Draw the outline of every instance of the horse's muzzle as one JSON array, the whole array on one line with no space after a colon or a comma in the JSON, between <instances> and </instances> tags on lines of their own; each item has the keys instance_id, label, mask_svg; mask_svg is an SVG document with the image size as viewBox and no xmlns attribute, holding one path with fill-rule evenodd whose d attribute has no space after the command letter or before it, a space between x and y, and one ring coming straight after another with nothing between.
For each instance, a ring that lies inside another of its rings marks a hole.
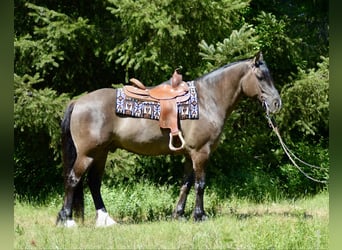
<instances>
[{"instance_id":1,"label":"horse's muzzle","mask_svg":"<svg viewBox=\"0 0 342 250\"><path fill-rule=\"evenodd\" d=\"M275 98L270 100L264 99L262 100L262 104L265 109L267 114L271 113L275 113L279 112L282 106L282 103L280 97L279 98Z\"/></svg>"},{"instance_id":2,"label":"horse's muzzle","mask_svg":"<svg viewBox=\"0 0 342 250\"><path fill-rule=\"evenodd\" d=\"M282 107L282 103L280 98L276 98L272 101L271 106L273 107L273 111L275 111L272 113L275 113L279 111L280 111L281 107Z\"/></svg>"}]
</instances>

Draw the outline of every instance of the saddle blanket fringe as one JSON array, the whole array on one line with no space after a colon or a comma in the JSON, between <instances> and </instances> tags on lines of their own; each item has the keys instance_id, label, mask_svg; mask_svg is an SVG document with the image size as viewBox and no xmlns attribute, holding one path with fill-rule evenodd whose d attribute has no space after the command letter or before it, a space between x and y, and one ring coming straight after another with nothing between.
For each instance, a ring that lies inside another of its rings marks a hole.
<instances>
[{"instance_id":1,"label":"saddle blanket fringe","mask_svg":"<svg viewBox=\"0 0 342 250\"><path fill-rule=\"evenodd\" d=\"M119 115L140 118L159 120L160 116L160 103L157 101L154 102L144 101L134 98L127 97L124 92L122 88L117 88L116 109L116 113ZM187 101L177 103L178 109L178 114L180 119L199 119L199 110L198 105L197 92L195 86L192 81L188 83L189 87L190 97Z\"/></svg>"}]
</instances>

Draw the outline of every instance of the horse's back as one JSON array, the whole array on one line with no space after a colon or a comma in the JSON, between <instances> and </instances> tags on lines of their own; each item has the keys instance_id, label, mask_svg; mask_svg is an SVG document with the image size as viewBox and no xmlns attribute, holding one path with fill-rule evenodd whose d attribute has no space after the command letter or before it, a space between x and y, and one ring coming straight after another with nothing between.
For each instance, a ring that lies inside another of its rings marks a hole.
<instances>
[{"instance_id":1,"label":"horse's back","mask_svg":"<svg viewBox=\"0 0 342 250\"><path fill-rule=\"evenodd\" d=\"M79 97L76 102L81 102L95 100L93 99L98 100L100 99L104 101L109 100L115 100L116 94L116 89L114 88L101 88L88 93Z\"/></svg>"}]
</instances>

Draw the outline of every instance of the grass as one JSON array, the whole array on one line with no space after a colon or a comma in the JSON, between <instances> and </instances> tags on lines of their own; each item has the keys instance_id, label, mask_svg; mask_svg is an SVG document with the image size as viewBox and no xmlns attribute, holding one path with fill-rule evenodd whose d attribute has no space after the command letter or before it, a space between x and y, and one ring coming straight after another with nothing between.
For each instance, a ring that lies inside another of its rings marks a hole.
<instances>
[{"instance_id":1,"label":"grass","mask_svg":"<svg viewBox=\"0 0 342 250\"><path fill-rule=\"evenodd\" d=\"M136 220L128 219L124 215L120 215L121 211L115 211L113 204L108 204L108 209L115 219L119 218L120 224L111 228L94 228L94 211L91 204L86 198L86 212L84 224L73 229L59 228L54 225L57 213L60 207L58 202L51 201L45 205L34 205L17 201L14 207L14 249L21 249L328 249L328 226L329 220L328 193L324 192L313 197L309 197L294 201L283 200L278 202L266 202L262 204L251 203L247 200L239 199L233 197L227 200L217 202L215 196L209 192L206 205L216 207L216 214L210 217L207 221L196 223L191 220L177 221L171 220L166 217L162 219L157 215L158 220L137 216ZM147 199L152 197L140 197L146 201L135 202L142 206L141 210L145 209ZM136 196L140 193L128 192L129 197ZM156 200L151 205L156 206ZM123 204L117 204L120 208ZM152 214L159 211L151 211Z\"/></svg>"}]
</instances>

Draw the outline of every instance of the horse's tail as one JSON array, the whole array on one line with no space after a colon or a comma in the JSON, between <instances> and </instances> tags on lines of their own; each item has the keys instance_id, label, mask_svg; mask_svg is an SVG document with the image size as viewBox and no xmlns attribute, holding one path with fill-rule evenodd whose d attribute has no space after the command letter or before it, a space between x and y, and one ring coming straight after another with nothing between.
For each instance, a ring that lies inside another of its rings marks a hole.
<instances>
[{"instance_id":1,"label":"horse's tail","mask_svg":"<svg viewBox=\"0 0 342 250\"><path fill-rule=\"evenodd\" d=\"M73 110L75 102L71 102L68 106L65 112L64 117L61 123L62 135L62 151L63 155L64 175L64 185L67 189L69 176L75 162L77 155L76 149L71 135L70 126L70 120ZM84 218L84 201L83 184L83 180L81 179L75 188L73 196L72 208L76 215L74 216Z\"/></svg>"}]
</instances>

